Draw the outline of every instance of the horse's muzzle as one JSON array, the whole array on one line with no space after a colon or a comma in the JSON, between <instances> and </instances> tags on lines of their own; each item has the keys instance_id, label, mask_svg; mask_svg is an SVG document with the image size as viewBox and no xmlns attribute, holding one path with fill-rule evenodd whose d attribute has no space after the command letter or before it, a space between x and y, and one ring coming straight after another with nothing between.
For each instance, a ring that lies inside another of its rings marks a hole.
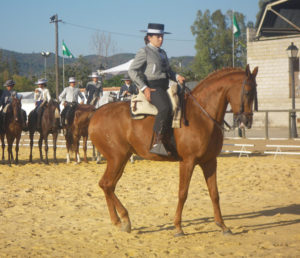
<instances>
[{"instance_id":1,"label":"horse's muzzle","mask_svg":"<svg viewBox=\"0 0 300 258\"><path fill-rule=\"evenodd\" d=\"M253 113L242 113L240 114L235 114L234 117L234 127L245 128L250 129L252 127L253 117Z\"/></svg>"}]
</instances>

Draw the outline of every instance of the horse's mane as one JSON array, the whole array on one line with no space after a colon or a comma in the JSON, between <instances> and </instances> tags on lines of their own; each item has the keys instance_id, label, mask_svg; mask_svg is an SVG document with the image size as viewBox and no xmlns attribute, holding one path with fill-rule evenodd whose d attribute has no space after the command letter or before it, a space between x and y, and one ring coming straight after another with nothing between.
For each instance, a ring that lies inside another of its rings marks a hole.
<instances>
[{"instance_id":1,"label":"horse's mane","mask_svg":"<svg viewBox=\"0 0 300 258\"><path fill-rule=\"evenodd\" d=\"M208 83L212 81L220 78L224 76L225 75L231 74L239 72L243 72L245 71L241 68L226 67L219 70L217 70L213 72L206 76L203 80L198 83L194 89L195 90L200 87L204 85L208 85Z\"/></svg>"}]
</instances>

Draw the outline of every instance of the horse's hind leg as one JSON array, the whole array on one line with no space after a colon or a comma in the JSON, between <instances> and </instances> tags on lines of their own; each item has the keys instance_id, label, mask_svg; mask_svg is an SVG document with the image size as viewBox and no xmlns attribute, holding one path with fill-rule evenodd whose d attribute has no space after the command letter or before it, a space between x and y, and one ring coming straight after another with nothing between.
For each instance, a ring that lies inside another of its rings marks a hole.
<instances>
[{"instance_id":1,"label":"horse's hind leg","mask_svg":"<svg viewBox=\"0 0 300 258\"><path fill-rule=\"evenodd\" d=\"M83 136L83 146L84 156L84 160L87 164L88 163L87 154L87 143L88 137L87 136Z\"/></svg>"},{"instance_id":2,"label":"horse's hind leg","mask_svg":"<svg viewBox=\"0 0 300 258\"><path fill-rule=\"evenodd\" d=\"M114 153L114 158L109 158L107 161L107 166L104 174L99 182L99 186L103 189L106 199L108 208L110 215L112 223L117 226L120 227L122 231L131 232L131 225L129 217L128 212L118 198L114 192L116 185L118 181L122 175L124 168L131 154L130 153L122 154L118 153ZM122 221L121 223L120 217L121 217ZM121 215L119 218L118 214Z\"/></svg>"},{"instance_id":3,"label":"horse's hind leg","mask_svg":"<svg viewBox=\"0 0 300 258\"><path fill-rule=\"evenodd\" d=\"M210 196L212 201L214 212L215 223L221 228L224 234L231 234L231 230L225 226L222 216L219 201L219 195L217 185L216 174L217 176L217 163L216 159L214 159L204 164L200 164L201 168L202 168L207 185Z\"/></svg>"}]
</instances>

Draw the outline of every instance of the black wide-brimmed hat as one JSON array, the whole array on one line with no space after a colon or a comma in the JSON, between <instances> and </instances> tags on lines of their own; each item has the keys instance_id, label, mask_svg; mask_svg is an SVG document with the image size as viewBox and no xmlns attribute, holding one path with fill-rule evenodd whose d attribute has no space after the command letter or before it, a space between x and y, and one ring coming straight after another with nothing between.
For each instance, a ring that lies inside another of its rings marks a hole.
<instances>
[{"instance_id":1,"label":"black wide-brimmed hat","mask_svg":"<svg viewBox=\"0 0 300 258\"><path fill-rule=\"evenodd\" d=\"M169 32L165 32L164 29L164 24L153 23L149 23L148 26L147 30L141 30L141 32L147 32L147 34L172 34Z\"/></svg>"},{"instance_id":2,"label":"black wide-brimmed hat","mask_svg":"<svg viewBox=\"0 0 300 258\"><path fill-rule=\"evenodd\" d=\"M15 85L15 82L12 80L8 80L4 83L4 87L13 86Z\"/></svg>"}]
</instances>

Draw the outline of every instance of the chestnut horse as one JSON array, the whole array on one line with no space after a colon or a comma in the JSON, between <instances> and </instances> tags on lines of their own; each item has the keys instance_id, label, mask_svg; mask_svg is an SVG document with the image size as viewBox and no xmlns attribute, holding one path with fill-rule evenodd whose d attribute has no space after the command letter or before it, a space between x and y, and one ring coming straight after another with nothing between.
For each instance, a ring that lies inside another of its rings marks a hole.
<instances>
[{"instance_id":1,"label":"chestnut horse","mask_svg":"<svg viewBox=\"0 0 300 258\"><path fill-rule=\"evenodd\" d=\"M1 133L2 149L3 153L2 154L2 159L4 162L4 152L5 146L4 139L4 135L6 135L7 142L8 148L8 162L10 166L13 159L17 165L18 164L18 160L19 144L21 136L22 130L22 119L23 121L21 110L21 100L16 97L17 96L12 96L12 100L7 109L5 117L4 132ZM15 160L14 160L12 148L14 140L16 140L15 154Z\"/></svg>"},{"instance_id":2,"label":"chestnut horse","mask_svg":"<svg viewBox=\"0 0 300 258\"><path fill-rule=\"evenodd\" d=\"M39 131L40 135L38 143L40 156L40 160L45 162L45 164L49 164L48 155L48 135L52 133L53 139L53 158L55 163L57 163L56 152L56 146L59 129L60 112L59 103L55 100L51 99L48 103L45 103L44 110L41 119L41 127ZM29 161L32 162L32 156L33 140L35 131L37 131L37 114L36 109L30 112L28 119L28 125L30 141L30 152ZM42 147L43 139L45 143L45 161L43 158Z\"/></svg>"},{"instance_id":3,"label":"chestnut horse","mask_svg":"<svg viewBox=\"0 0 300 258\"><path fill-rule=\"evenodd\" d=\"M88 130L88 126L91 118L95 110L95 108L93 105L81 104L77 106L77 107L74 114L74 119L70 126L66 126L66 135L65 135L67 151L67 163L70 163L70 150L74 151L76 163L80 163L79 148L79 143L81 136L83 139L84 162L88 162L87 157L87 150Z\"/></svg>"},{"instance_id":4,"label":"chestnut horse","mask_svg":"<svg viewBox=\"0 0 300 258\"><path fill-rule=\"evenodd\" d=\"M181 122L181 128L173 129L177 148L178 157L163 157L149 152L153 132L154 116L149 116L142 120L135 120L131 119L129 104L124 102L112 103L103 106L94 113L89 125L89 134L93 143L107 160L107 167L99 183L104 192L112 223L128 233L132 230L128 212L115 193L116 184L121 177L129 157L134 153L146 159L160 161L179 161L180 175L178 202L174 222L177 236L184 235L181 224L183 208L188 194L188 190L194 168L197 164L202 168L213 206L215 222L222 229L223 233L232 233L225 225L221 214L216 177L217 173L217 157L222 149L223 141L223 125L226 109L229 102L236 119L239 123L251 128L253 112L253 102L257 108L256 82L257 66L251 74L248 64L245 71L239 68L227 68L213 73L200 82L193 90L185 94L186 104L185 112L188 123Z\"/></svg>"}]
</instances>

